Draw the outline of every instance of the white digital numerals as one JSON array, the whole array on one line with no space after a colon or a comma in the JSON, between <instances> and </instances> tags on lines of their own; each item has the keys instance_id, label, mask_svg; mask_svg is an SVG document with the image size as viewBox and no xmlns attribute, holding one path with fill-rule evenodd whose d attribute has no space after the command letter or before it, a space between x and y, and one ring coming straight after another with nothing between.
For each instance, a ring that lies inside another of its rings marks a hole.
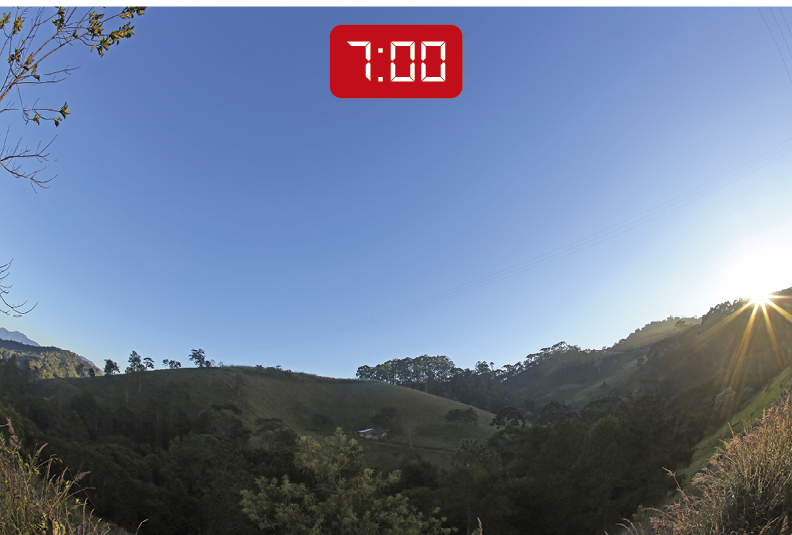
<instances>
[{"instance_id":1,"label":"white digital numerals","mask_svg":"<svg viewBox=\"0 0 792 535\"><path fill-rule=\"evenodd\" d=\"M398 82L415 82L415 42L403 41L393 41L391 44L391 81ZM409 46L410 50L410 57L411 61L410 68L410 76L396 77L396 70L395 60L396 56L396 48L400 46Z\"/></svg>"},{"instance_id":2,"label":"white digital numerals","mask_svg":"<svg viewBox=\"0 0 792 535\"><path fill-rule=\"evenodd\" d=\"M444 82L446 77L446 66L445 61L446 43L443 41L430 41L421 43L421 81L432 82ZM440 47L441 67L440 76L428 77L426 75L426 66L425 62L426 58L426 51L427 47Z\"/></svg>"},{"instance_id":3,"label":"white digital numerals","mask_svg":"<svg viewBox=\"0 0 792 535\"><path fill-rule=\"evenodd\" d=\"M366 64L366 78L371 81L371 66L370 62L371 58L371 41L348 41L348 44L352 46L365 46Z\"/></svg>"},{"instance_id":4,"label":"white digital numerals","mask_svg":"<svg viewBox=\"0 0 792 535\"><path fill-rule=\"evenodd\" d=\"M430 82L446 82L446 41L425 41L421 43L421 81ZM390 80L394 82L415 82L415 41L391 41L391 73ZM396 67L395 63L397 47L409 47L410 51L410 76L396 76ZM441 60L440 71L440 76L426 76L426 59L428 47L439 47ZM371 81L371 41L347 41L349 45L356 47L365 47L366 64L365 68L366 78ZM382 53L382 48L378 50Z\"/></svg>"}]
</instances>

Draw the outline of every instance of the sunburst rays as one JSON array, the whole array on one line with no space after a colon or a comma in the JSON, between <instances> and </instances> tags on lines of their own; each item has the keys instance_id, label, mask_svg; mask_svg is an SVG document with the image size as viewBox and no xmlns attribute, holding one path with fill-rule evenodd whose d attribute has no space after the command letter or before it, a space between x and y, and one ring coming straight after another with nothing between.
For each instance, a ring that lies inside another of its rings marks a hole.
<instances>
[{"instance_id":1,"label":"sunburst rays","mask_svg":"<svg viewBox=\"0 0 792 535\"><path fill-rule=\"evenodd\" d=\"M744 375L743 370L746 363L746 357L759 329L759 325L763 325L769 339L771 347L778 364L783 364L785 359L778 341L773 323L770 317L769 310L777 312L779 317L792 324L792 315L783 308L777 305L773 300L791 299L787 296L765 294L752 299L710 331L720 330L750 309L750 315L742 334L738 348L731 357L723 382L723 388L728 386L737 391L741 388ZM761 321L757 322L757 316L761 316Z\"/></svg>"}]
</instances>

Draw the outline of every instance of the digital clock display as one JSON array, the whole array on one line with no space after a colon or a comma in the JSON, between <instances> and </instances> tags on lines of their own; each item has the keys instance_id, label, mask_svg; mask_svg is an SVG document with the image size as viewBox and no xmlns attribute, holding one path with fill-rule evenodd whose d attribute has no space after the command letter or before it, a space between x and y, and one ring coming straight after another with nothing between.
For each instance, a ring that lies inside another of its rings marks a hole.
<instances>
[{"instance_id":1,"label":"digital clock display","mask_svg":"<svg viewBox=\"0 0 792 535\"><path fill-rule=\"evenodd\" d=\"M459 28L453 25L338 25L330 32L330 91L338 98L453 98L459 95L462 89L462 34Z\"/></svg>"}]
</instances>

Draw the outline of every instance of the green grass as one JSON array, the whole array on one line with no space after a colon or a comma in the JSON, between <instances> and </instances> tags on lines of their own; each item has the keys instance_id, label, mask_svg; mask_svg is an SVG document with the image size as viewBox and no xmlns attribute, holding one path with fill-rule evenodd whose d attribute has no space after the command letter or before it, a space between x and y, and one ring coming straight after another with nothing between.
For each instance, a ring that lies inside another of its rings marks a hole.
<instances>
[{"instance_id":1,"label":"green grass","mask_svg":"<svg viewBox=\"0 0 792 535\"><path fill-rule=\"evenodd\" d=\"M609 395L614 389L618 390L624 395L629 395L635 387L639 384L635 378L637 369L636 362L640 357L645 357L648 351L638 351L634 352L610 352L608 358L614 358L619 361L615 366L601 373L595 373L591 372L591 376L578 383L563 383L563 375L556 372L553 376L544 381L541 387L536 387L530 392L540 405L555 401L567 404L574 409L581 409L587 402ZM607 387L602 388L603 381Z\"/></svg>"},{"instance_id":2,"label":"green grass","mask_svg":"<svg viewBox=\"0 0 792 535\"><path fill-rule=\"evenodd\" d=\"M87 387L100 406L123 405L133 412L142 411L166 394L171 394L170 402L193 419L213 404L235 404L242 410L245 423L252 428L257 418L278 418L301 435L320 436L331 435L337 426L349 434L373 426L371 419L383 407L396 407L398 425L404 432L390 437L388 447L361 438L361 443L378 455L385 449L400 448L403 455L408 448L411 434L413 448L427 458L444 459L455 451L463 438L473 438L484 441L497 430L489 425L494 415L476 408L478 426L449 424L444 421L445 414L452 409L466 409L467 405L408 388L371 381L340 380L301 374L267 376L254 368L224 367L225 368L161 370L105 377L57 379L37 382L36 387L44 397L56 396L65 400ZM311 417L318 414L326 416L329 423L316 427Z\"/></svg>"},{"instance_id":3,"label":"green grass","mask_svg":"<svg viewBox=\"0 0 792 535\"><path fill-rule=\"evenodd\" d=\"M636 331L627 336L624 340L614 344L613 349L621 351L627 351L647 346L665 338L681 333L676 327L677 319L668 319L666 320L653 322ZM681 318L689 326L702 323L699 318Z\"/></svg>"},{"instance_id":4,"label":"green grass","mask_svg":"<svg viewBox=\"0 0 792 535\"><path fill-rule=\"evenodd\" d=\"M701 440L695 448L692 460L685 473L691 474L703 467L718 450L722 449L724 441L731 439L733 435L742 433L745 420L751 422L762 417L764 410L770 408L778 399L786 387L792 375L792 369L788 368L776 377L763 391L756 394L743 409L738 412L726 423L714 433Z\"/></svg>"}]
</instances>

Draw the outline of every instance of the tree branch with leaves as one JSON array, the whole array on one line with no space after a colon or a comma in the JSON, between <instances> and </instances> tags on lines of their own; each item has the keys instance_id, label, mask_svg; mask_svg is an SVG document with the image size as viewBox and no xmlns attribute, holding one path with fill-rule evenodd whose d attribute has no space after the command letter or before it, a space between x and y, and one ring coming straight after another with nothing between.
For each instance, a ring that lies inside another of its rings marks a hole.
<instances>
[{"instance_id":1,"label":"tree branch with leaves","mask_svg":"<svg viewBox=\"0 0 792 535\"><path fill-rule=\"evenodd\" d=\"M56 128L70 113L68 103L58 106L39 104L39 99L32 100L31 92L39 86L60 83L77 68L53 65L54 60L64 47L82 44L103 56L111 47L134 35L134 27L127 21L144 14L145 7L124 7L117 13L107 17L91 8L57 8L53 19L50 9L18 7L0 15L0 58L5 58L9 66L0 86L0 117L8 123L13 112L20 113L23 124L52 122ZM21 138L12 138L10 124L5 130L0 147L0 168L13 177L28 180L35 192L37 187L45 188L52 179L39 177L50 157L49 149L55 138L46 143L38 143L34 149L25 145ZM1 284L8 275L11 261L0 266L0 312L16 317L26 314L36 306L25 309L26 303L13 304L6 300L10 286ZM117 22L121 24L115 30L108 30L104 26Z\"/></svg>"},{"instance_id":2,"label":"tree branch with leaves","mask_svg":"<svg viewBox=\"0 0 792 535\"><path fill-rule=\"evenodd\" d=\"M28 105L28 91L40 85L55 84L62 81L77 68L67 66L50 66L56 53L65 47L81 43L102 56L114 45L118 45L122 39L129 39L134 33L134 27L128 21L112 31L105 30L105 25L116 20L125 21L144 14L145 7L123 7L119 13L108 17L91 9L60 7L52 20L47 15L47 9L17 8L11 12L3 13L0 19L0 57L7 57L8 69L0 87L0 114L20 111L24 124L33 123L51 122L57 127L70 113L67 102L59 107L39 105L39 99ZM15 177L29 180L32 186L45 187L52 179L42 179L37 176L44 168L37 165L48 161L50 142L32 149L22 145L21 139L15 143L9 142L10 128L6 132L0 153L0 167Z\"/></svg>"}]
</instances>

